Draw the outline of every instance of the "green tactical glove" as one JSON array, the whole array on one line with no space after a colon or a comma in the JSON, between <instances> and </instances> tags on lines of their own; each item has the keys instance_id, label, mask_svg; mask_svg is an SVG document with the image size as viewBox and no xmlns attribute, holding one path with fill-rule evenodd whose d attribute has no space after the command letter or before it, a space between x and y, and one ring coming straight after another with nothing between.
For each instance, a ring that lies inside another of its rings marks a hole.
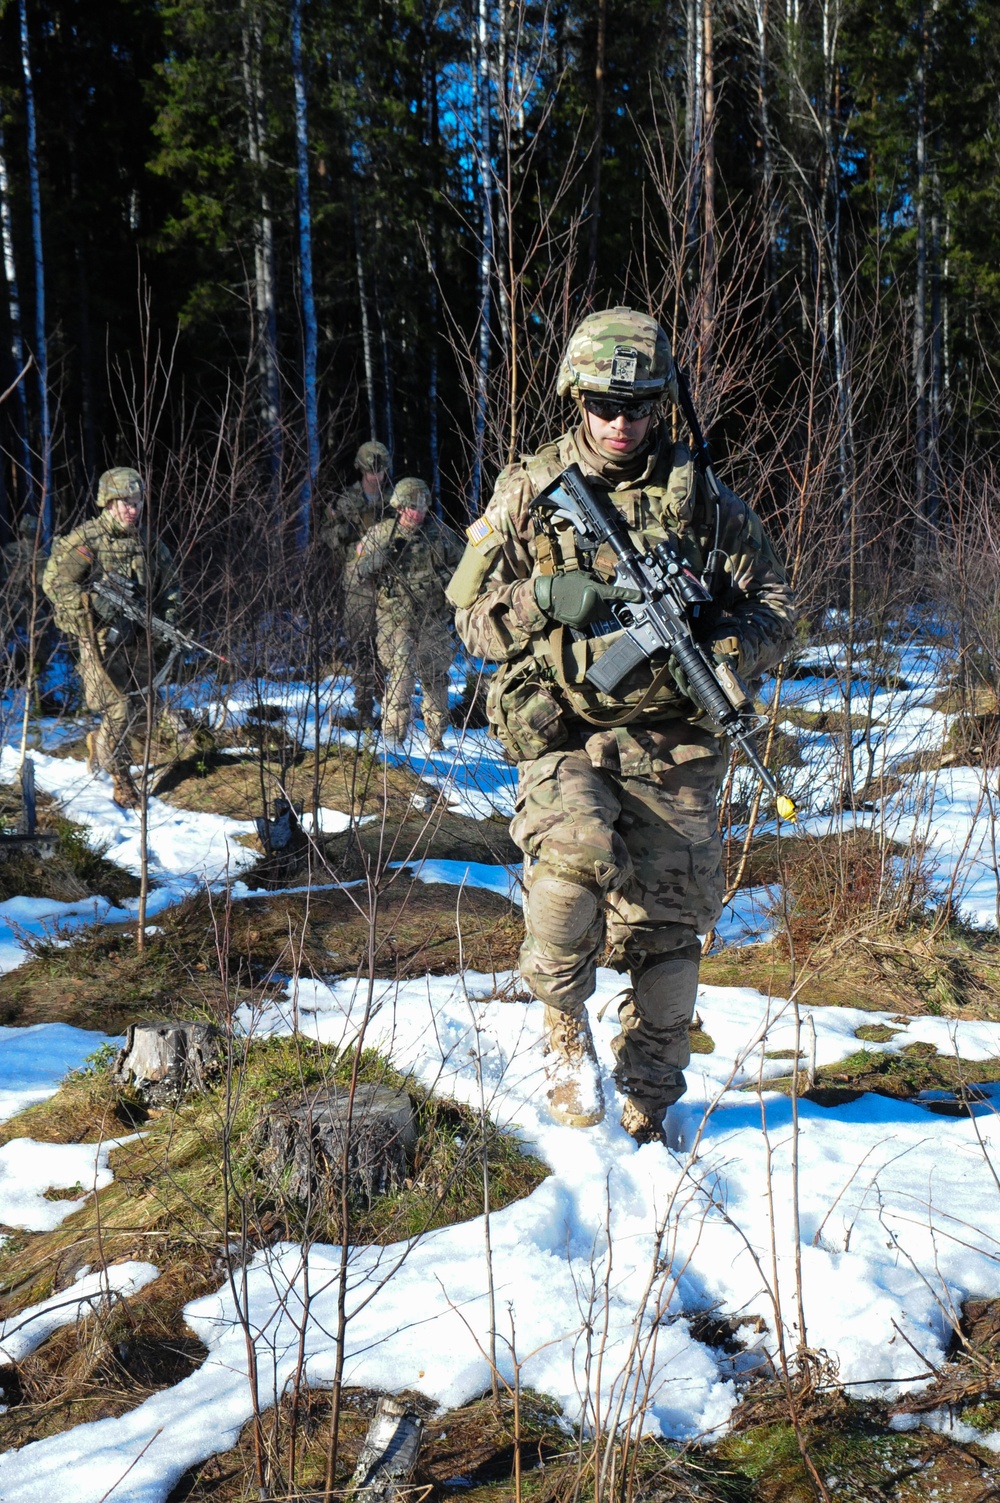
<instances>
[{"instance_id":1,"label":"green tactical glove","mask_svg":"<svg viewBox=\"0 0 1000 1503\"><path fill-rule=\"evenodd\" d=\"M608 603L612 601L639 602L642 597L639 592L627 587L609 585L585 571L574 570L561 574L539 576L534 582L534 596L539 608L552 619L576 629L581 629L597 618L606 614Z\"/></svg>"}]
</instances>

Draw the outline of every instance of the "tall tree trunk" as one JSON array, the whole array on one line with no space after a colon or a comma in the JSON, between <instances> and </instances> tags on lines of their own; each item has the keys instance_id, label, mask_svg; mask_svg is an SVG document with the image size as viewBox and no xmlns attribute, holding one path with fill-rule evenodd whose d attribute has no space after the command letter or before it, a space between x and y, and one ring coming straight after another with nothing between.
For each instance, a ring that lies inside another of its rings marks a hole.
<instances>
[{"instance_id":1,"label":"tall tree trunk","mask_svg":"<svg viewBox=\"0 0 1000 1503\"><path fill-rule=\"evenodd\" d=\"M254 236L256 361L259 373L261 418L267 438L272 477L276 482L281 462L280 387L277 353L277 324L275 287L273 218L266 174L269 165L268 140L263 80L261 74L263 50L262 26L259 8L244 0L242 28L244 89L247 120L248 155L257 179L259 198L259 215Z\"/></svg>"},{"instance_id":2,"label":"tall tree trunk","mask_svg":"<svg viewBox=\"0 0 1000 1503\"><path fill-rule=\"evenodd\" d=\"M596 288L601 199L601 175L603 151L604 99L607 0L597 0L597 28L594 76L594 130L592 142L592 171L588 263L588 283L591 288Z\"/></svg>"},{"instance_id":3,"label":"tall tree trunk","mask_svg":"<svg viewBox=\"0 0 1000 1503\"><path fill-rule=\"evenodd\" d=\"M509 361L514 343L513 317L510 287L509 266L505 265L511 237L511 216L513 205L510 193L511 86L508 74L508 24L510 7L500 5L497 47L498 52L495 76L498 122L496 151L501 160L495 171L491 159L491 193L495 189L497 230L494 239L497 302L501 337ZM508 192L499 191L501 182Z\"/></svg>"},{"instance_id":4,"label":"tall tree trunk","mask_svg":"<svg viewBox=\"0 0 1000 1503\"><path fill-rule=\"evenodd\" d=\"M0 236L2 243L14 377L24 370L25 358L20 301L15 259L9 183L1 109L0 112ZM20 380L17 389L17 423L23 481L22 506L29 511L33 505L33 470L30 443L30 425L26 381Z\"/></svg>"},{"instance_id":5,"label":"tall tree trunk","mask_svg":"<svg viewBox=\"0 0 1000 1503\"><path fill-rule=\"evenodd\" d=\"M298 228L304 345L303 382L306 440L306 475L301 493L297 542L300 549L307 547L311 534L314 496L319 464L319 440L317 406L317 326L313 280L308 148L307 100L302 53L302 0L292 0L291 19L291 55L295 101L296 154L298 213Z\"/></svg>"},{"instance_id":6,"label":"tall tree trunk","mask_svg":"<svg viewBox=\"0 0 1000 1503\"><path fill-rule=\"evenodd\" d=\"M928 467L929 502L936 526L941 524L941 501L943 481L941 446L944 382L944 350L942 308L942 260L940 198L938 173L935 168L931 174L932 209L930 227L930 369Z\"/></svg>"},{"instance_id":7,"label":"tall tree trunk","mask_svg":"<svg viewBox=\"0 0 1000 1503\"><path fill-rule=\"evenodd\" d=\"M768 49L768 0L753 0L753 9L757 56L757 102L762 170L762 186L767 244L765 273L776 333L780 339L782 331L781 297L778 285L778 261L777 238L778 220L774 147L770 114L770 88Z\"/></svg>"},{"instance_id":8,"label":"tall tree trunk","mask_svg":"<svg viewBox=\"0 0 1000 1503\"><path fill-rule=\"evenodd\" d=\"M487 415L490 344L491 282L493 258L492 169L490 143L490 107L487 0L477 0L475 43L475 91L476 153L481 203L481 242L479 264L479 301L478 352L474 427L474 455L469 510L474 516L480 509Z\"/></svg>"},{"instance_id":9,"label":"tall tree trunk","mask_svg":"<svg viewBox=\"0 0 1000 1503\"><path fill-rule=\"evenodd\" d=\"M376 304L378 312L380 343L383 371L384 424L385 442L391 456L395 451L395 442L394 393L391 358L383 299L378 294L378 287L376 284Z\"/></svg>"},{"instance_id":10,"label":"tall tree trunk","mask_svg":"<svg viewBox=\"0 0 1000 1503\"><path fill-rule=\"evenodd\" d=\"M701 195L702 151L704 114L703 86L704 82L704 26L703 13L705 0L687 0L687 44L687 121L686 128L687 150L687 187L685 221L685 241L687 249L689 274L695 271L693 262L698 236L699 207Z\"/></svg>"},{"instance_id":11,"label":"tall tree trunk","mask_svg":"<svg viewBox=\"0 0 1000 1503\"><path fill-rule=\"evenodd\" d=\"M376 415L374 361L364 259L364 251L360 213L357 196L352 182L351 205L362 332L362 346L368 413L369 436L374 440L379 436Z\"/></svg>"},{"instance_id":12,"label":"tall tree trunk","mask_svg":"<svg viewBox=\"0 0 1000 1503\"><path fill-rule=\"evenodd\" d=\"M713 351L717 272L715 234L715 157L714 148L715 118L713 0L702 0L703 12L703 112L704 194L702 248L702 311L700 349L700 365L710 371Z\"/></svg>"},{"instance_id":13,"label":"tall tree trunk","mask_svg":"<svg viewBox=\"0 0 1000 1503\"><path fill-rule=\"evenodd\" d=\"M430 333L428 387L428 438L430 459L431 491L435 513L440 518L442 514L441 502L438 387L439 375L439 302L437 276L439 260L439 220L432 197L428 213L426 252L429 296ZM426 50L425 91L427 103L427 133L436 191L440 193L438 82L434 52L429 43L432 25L429 5L425 5L425 28L428 38Z\"/></svg>"},{"instance_id":14,"label":"tall tree trunk","mask_svg":"<svg viewBox=\"0 0 1000 1503\"><path fill-rule=\"evenodd\" d=\"M45 324L45 288L37 133L33 79L30 58L26 0L19 0L21 58L25 87L27 143L35 284L35 362L38 373L40 429L39 434L41 466L40 486L41 542L47 546L52 537L51 455L51 437L47 366L47 344Z\"/></svg>"},{"instance_id":15,"label":"tall tree trunk","mask_svg":"<svg viewBox=\"0 0 1000 1503\"><path fill-rule=\"evenodd\" d=\"M915 500L921 524L928 523L927 446L928 433L926 306L927 302L926 103L926 11L922 0L917 9L917 55L915 89L916 132L915 175L916 262L913 313L913 377L915 432Z\"/></svg>"}]
</instances>

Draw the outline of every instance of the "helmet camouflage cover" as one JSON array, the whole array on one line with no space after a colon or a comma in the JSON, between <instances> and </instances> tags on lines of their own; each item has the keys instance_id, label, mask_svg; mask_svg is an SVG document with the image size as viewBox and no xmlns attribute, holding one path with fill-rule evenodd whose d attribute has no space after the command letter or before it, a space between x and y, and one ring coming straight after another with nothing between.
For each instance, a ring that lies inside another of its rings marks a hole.
<instances>
[{"instance_id":1,"label":"helmet camouflage cover","mask_svg":"<svg viewBox=\"0 0 1000 1503\"><path fill-rule=\"evenodd\" d=\"M378 441L370 440L360 446L355 459L356 468L363 473L387 473L390 467L390 457L387 448Z\"/></svg>"},{"instance_id":2,"label":"helmet camouflage cover","mask_svg":"<svg viewBox=\"0 0 1000 1503\"><path fill-rule=\"evenodd\" d=\"M117 467L104 472L98 482L96 504L98 509L103 509L112 502L121 499L143 498L144 492L143 482L137 471L127 467Z\"/></svg>"},{"instance_id":3,"label":"helmet camouflage cover","mask_svg":"<svg viewBox=\"0 0 1000 1503\"><path fill-rule=\"evenodd\" d=\"M412 509L426 511L430 508L430 489L423 480L412 476L399 480L392 493L389 504L396 509Z\"/></svg>"},{"instance_id":4,"label":"helmet camouflage cover","mask_svg":"<svg viewBox=\"0 0 1000 1503\"><path fill-rule=\"evenodd\" d=\"M560 369L557 385L558 395L581 396L588 392L631 400L655 397L669 388L671 398L676 399L674 368L669 341L661 326L649 315L625 306L588 314L571 334Z\"/></svg>"}]
</instances>

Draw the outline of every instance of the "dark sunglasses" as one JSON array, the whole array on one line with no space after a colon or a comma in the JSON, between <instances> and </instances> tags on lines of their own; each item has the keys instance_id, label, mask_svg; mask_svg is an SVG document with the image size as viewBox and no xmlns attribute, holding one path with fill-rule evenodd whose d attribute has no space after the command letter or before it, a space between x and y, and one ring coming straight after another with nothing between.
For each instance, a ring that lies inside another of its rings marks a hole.
<instances>
[{"instance_id":1,"label":"dark sunglasses","mask_svg":"<svg viewBox=\"0 0 1000 1503\"><path fill-rule=\"evenodd\" d=\"M657 404L656 400L628 401L611 397L605 397L585 394L583 400L586 410L605 422L611 422L621 414L629 422L639 421L651 415Z\"/></svg>"}]
</instances>

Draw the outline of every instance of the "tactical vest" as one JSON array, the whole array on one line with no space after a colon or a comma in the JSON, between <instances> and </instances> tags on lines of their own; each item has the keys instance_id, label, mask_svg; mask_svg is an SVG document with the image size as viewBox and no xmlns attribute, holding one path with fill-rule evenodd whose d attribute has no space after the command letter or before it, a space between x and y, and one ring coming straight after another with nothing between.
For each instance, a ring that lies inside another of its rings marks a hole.
<instances>
[{"instance_id":1,"label":"tactical vest","mask_svg":"<svg viewBox=\"0 0 1000 1503\"><path fill-rule=\"evenodd\" d=\"M621 636L620 630L590 637L554 622L547 632L534 638L531 655L500 665L491 684L487 707L491 728L514 761L531 760L566 742L573 721L602 729L672 718L700 718L690 701L680 693L666 663L640 665L608 695L601 693L586 678L588 667ZM613 492L614 502L625 518L634 541L645 551L671 534L679 542L681 554L696 574L700 574L715 540L715 506L697 480L693 458L686 444L665 448L651 476L635 486L626 485ZM550 536L536 529L533 540L535 564L531 577L581 568L571 526L558 523ZM534 494L539 494L565 467L567 461L558 442L521 461ZM614 554L604 546L593 559L593 571L608 579L614 575ZM591 477L591 484L602 486L600 478Z\"/></svg>"}]
</instances>

